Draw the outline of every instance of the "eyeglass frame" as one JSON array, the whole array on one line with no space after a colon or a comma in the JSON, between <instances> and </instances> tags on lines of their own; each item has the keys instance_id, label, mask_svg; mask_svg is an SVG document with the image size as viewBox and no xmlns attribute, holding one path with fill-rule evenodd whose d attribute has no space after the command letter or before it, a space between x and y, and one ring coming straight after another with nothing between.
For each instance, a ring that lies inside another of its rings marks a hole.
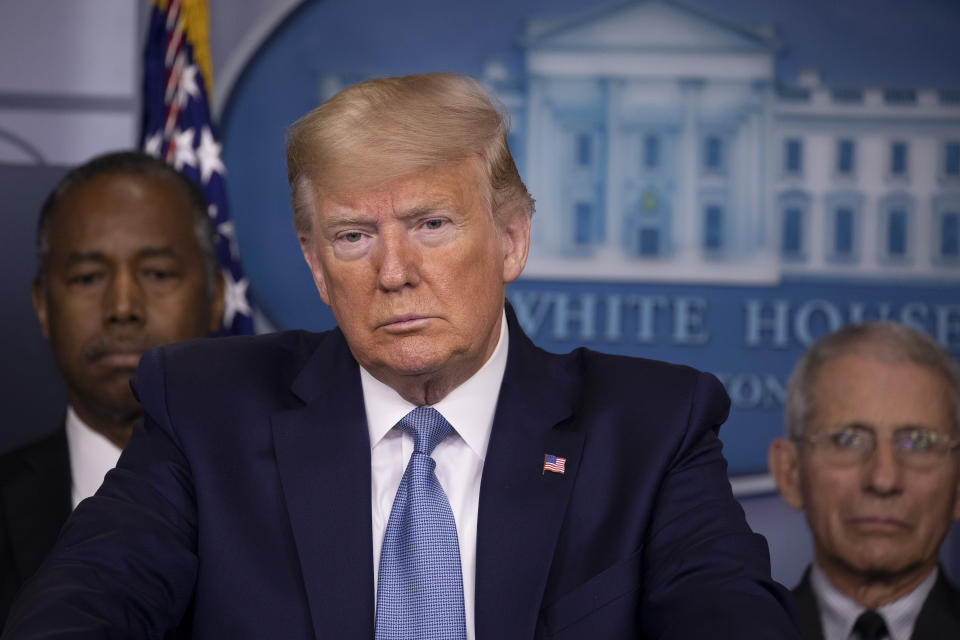
<instances>
[{"instance_id":1,"label":"eyeglass frame","mask_svg":"<svg viewBox=\"0 0 960 640\"><path fill-rule=\"evenodd\" d=\"M915 469L933 469L951 453L960 448L960 438L951 438L943 432L924 427L907 425L896 429L889 439L895 459L906 466ZM816 448L825 443L829 443L838 446L832 439L846 432L854 431L858 434L866 437L869 445L861 449L851 447L833 450L841 455L848 452L857 454L856 459L848 462L827 461L833 467L849 467L864 463L870 459L876 450L879 439L874 428L861 424L850 424L834 430L825 431L811 435L792 435L788 439L797 444L809 444ZM901 443L911 441L908 434L921 432L925 436L934 436L934 442L941 441L945 443L942 449L929 449L922 452L934 454L926 463L916 464L925 459L909 456L910 450Z\"/></svg>"}]
</instances>

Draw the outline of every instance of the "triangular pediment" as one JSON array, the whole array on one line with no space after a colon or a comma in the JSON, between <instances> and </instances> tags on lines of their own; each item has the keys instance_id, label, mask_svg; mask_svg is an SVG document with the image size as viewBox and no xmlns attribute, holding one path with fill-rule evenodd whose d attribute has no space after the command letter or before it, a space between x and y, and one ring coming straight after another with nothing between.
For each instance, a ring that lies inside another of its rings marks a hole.
<instances>
[{"instance_id":1,"label":"triangular pediment","mask_svg":"<svg viewBox=\"0 0 960 640\"><path fill-rule=\"evenodd\" d=\"M556 21L536 21L529 25L523 44L529 49L610 49L677 51L773 52L777 46L774 40L758 31L754 31L669 0L632 0L604 7L583 15Z\"/></svg>"}]
</instances>

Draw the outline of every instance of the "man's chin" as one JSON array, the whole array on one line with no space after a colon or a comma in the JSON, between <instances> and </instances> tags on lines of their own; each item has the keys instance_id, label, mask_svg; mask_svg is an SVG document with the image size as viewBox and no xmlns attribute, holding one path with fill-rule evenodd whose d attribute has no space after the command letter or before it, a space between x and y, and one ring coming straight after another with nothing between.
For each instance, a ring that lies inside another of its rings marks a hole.
<instances>
[{"instance_id":1,"label":"man's chin","mask_svg":"<svg viewBox=\"0 0 960 640\"><path fill-rule=\"evenodd\" d=\"M411 335L393 340L389 346L378 353L374 353L369 366L364 365L372 372L377 369L398 376L429 376L440 372L451 364L455 359L450 349L438 349L437 341L421 336Z\"/></svg>"},{"instance_id":2,"label":"man's chin","mask_svg":"<svg viewBox=\"0 0 960 640\"><path fill-rule=\"evenodd\" d=\"M405 378L428 378L437 375L443 371L443 365L428 359L418 360L404 360L399 362L387 363L383 369L388 375Z\"/></svg>"},{"instance_id":3,"label":"man's chin","mask_svg":"<svg viewBox=\"0 0 960 640\"><path fill-rule=\"evenodd\" d=\"M127 383L126 388L114 388L89 395L82 401L89 412L105 422L119 424L128 423L140 417L142 408L135 398Z\"/></svg>"},{"instance_id":4,"label":"man's chin","mask_svg":"<svg viewBox=\"0 0 960 640\"><path fill-rule=\"evenodd\" d=\"M888 548L863 548L854 567L861 575L868 576L873 580L881 581L894 579L899 576L910 573L924 563L920 561L912 562L902 549Z\"/></svg>"}]
</instances>

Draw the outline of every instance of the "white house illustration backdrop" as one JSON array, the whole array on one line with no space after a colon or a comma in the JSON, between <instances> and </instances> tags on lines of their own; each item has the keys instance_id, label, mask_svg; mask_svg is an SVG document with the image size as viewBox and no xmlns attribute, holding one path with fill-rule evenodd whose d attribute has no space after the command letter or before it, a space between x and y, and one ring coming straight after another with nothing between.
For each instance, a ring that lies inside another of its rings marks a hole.
<instances>
[{"instance_id":1,"label":"white house illustration backdrop","mask_svg":"<svg viewBox=\"0 0 960 640\"><path fill-rule=\"evenodd\" d=\"M509 109L513 124L509 142L528 186L537 199L537 217L526 277L567 280L634 280L772 284L793 276L853 276L862 278L942 280L960 278L960 90L953 88L908 89L873 86L824 86L815 70L804 73L792 87L776 83L774 64L780 44L771 31L753 30L666 0L636 0L599 9L571 20L532 22L523 40L525 67L523 76L511 75L504 63L490 59L481 79ZM360 78L344 74L322 78L321 99Z\"/></svg>"}]
</instances>

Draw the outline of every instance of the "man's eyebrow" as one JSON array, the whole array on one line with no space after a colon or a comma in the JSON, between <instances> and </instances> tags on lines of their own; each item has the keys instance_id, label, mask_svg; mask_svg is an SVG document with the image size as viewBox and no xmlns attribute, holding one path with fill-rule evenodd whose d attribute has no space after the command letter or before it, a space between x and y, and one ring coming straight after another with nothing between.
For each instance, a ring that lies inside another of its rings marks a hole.
<instances>
[{"instance_id":1,"label":"man's eyebrow","mask_svg":"<svg viewBox=\"0 0 960 640\"><path fill-rule=\"evenodd\" d=\"M375 217L353 212L330 213L321 223L323 227L328 228L352 226L367 226L376 225L377 221ZM397 217L401 219L408 219L431 214L443 210L450 210L454 207L451 201L443 199L419 203L411 208L398 212Z\"/></svg>"},{"instance_id":2,"label":"man's eyebrow","mask_svg":"<svg viewBox=\"0 0 960 640\"><path fill-rule=\"evenodd\" d=\"M915 430L943 432L933 425L927 425L908 421L895 426L894 432ZM949 433L944 435L950 435Z\"/></svg>"},{"instance_id":3,"label":"man's eyebrow","mask_svg":"<svg viewBox=\"0 0 960 640\"><path fill-rule=\"evenodd\" d=\"M137 257L140 258L165 257L177 257L177 253L171 246L157 246L155 247L144 247L137 252Z\"/></svg>"},{"instance_id":4,"label":"man's eyebrow","mask_svg":"<svg viewBox=\"0 0 960 640\"><path fill-rule=\"evenodd\" d=\"M398 214L398 218L405 219L415 218L424 215L429 215L442 210L449 210L454 207L449 201L443 200L438 200L430 202L421 203L409 209Z\"/></svg>"},{"instance_id":5,"label":"man's eyebrow","mask_svg":"<svg viewBox=\"0 0 960 640\"><path fill-rule=\"evenodd\" d=\"M109 262L110 260L104 252L97 250L89 251L75 251L70 253L67 258L67 264L76 264L88 262ZM149 246L138 250L136 254L138 258L167 257L177 257L177 253L171 246Z\"/></svg>"},{"instance_id":6,"label":"man's eyebrow","mask_svg":"<svg viewBox=\"0 0 960 640\"><path fill-rule=\"evenodd\" d=\"M102 251L74 251L69 254L67 258L67 264L73 264L96 261L99 262L107 262L107 257Z\"/></svg>"},{"instance_id":7,"label":"man's eyebrow","mask_svg":"<svg viewBox=\"0 0 960 640\"><path fill-rule=\"evenodd\" d=\"M369 216L364 216L363 214L345 213L334 213L321 220L321 226L328 228L350 226L365 226L375 224L375 219Z\"/></svg>"}]
</instances>

